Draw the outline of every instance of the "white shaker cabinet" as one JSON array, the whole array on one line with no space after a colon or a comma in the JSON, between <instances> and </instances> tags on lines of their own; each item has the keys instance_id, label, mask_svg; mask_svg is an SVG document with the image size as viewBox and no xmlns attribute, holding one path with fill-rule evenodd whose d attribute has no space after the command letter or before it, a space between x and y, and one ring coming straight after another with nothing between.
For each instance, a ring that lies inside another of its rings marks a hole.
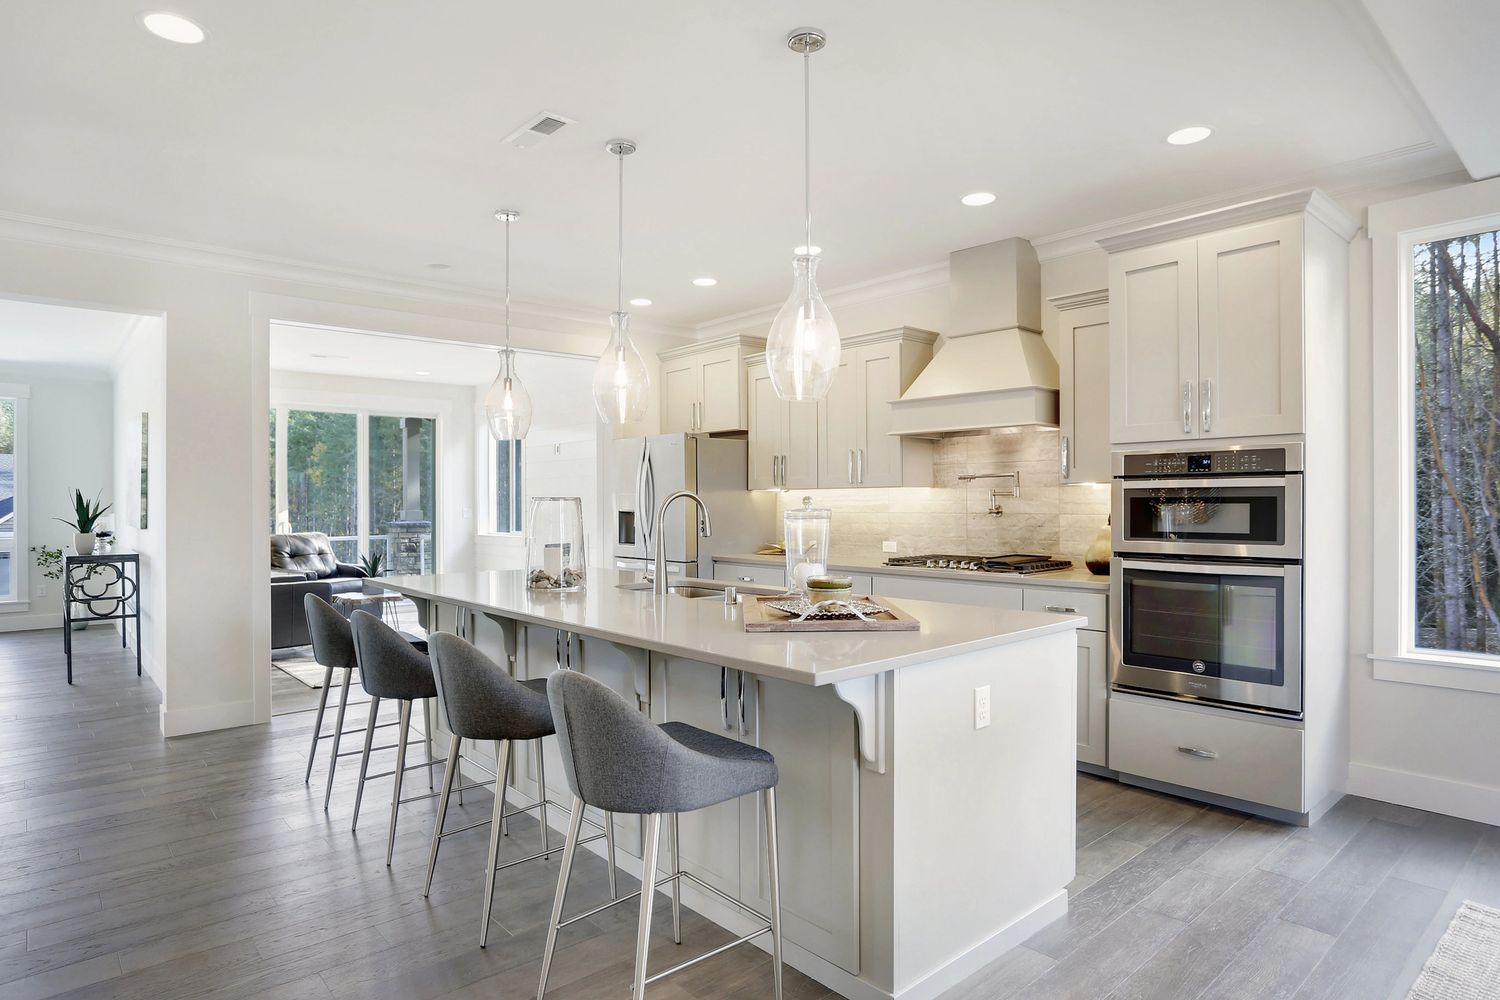
<instances>
[{"instance_id":1,"label":"white shaker cabinet","mask_svg":"<svg viewBox=\"0 0 1500 1000\"><path fill-rule=\"evenodd\" d=\"M814 402L788 402L776 395L763 354L750 357L747 364L749 489L810 489L818 486L818 404Z\"/></svg>"},{"instance_id":2,"label":"white shaker cabinet","mask_svg":"<svg viewBox=\"0 0 1500 1000\"><path fill-rule=\"evenodd\" d=\"M938 335L908 327L847 338L843 341L840 368L818 410L817 487L824 488L930 486L932 482L932 442L924 440L891 436L890 401L898 399L929 361Z\"/></svg>"},{"instance_id":3,"label":"white shaker cabinet","mask_svg":"<svg viewBox=\"0 0 1500 1000\"><path fill-rule=\"evenodd\" d=\"M1319 322L1342 307L1322 300L1330 292L1329 275L1342 275L1347 261L1338 258L1355 225L1322 194L1304 191L1099 241L1109 253L1110 428L1113 444L1300 434L1306 432L1304 377L1311 343L1326 335Z\"/></svg>"},{"instance_id":4,"label":"white shaker cabinet","mask_svg":"<svg viewBox=\"0 0 1500 1000\"><path fill-rule=\"evenodd\" d=\"M1060 384L1059 405L1059 471L1062 484L1106 483L1111 479L1110 450L1110 422L1109 323L1107 291L1102 290L1050 299L1059 312L1058 360Z\"/></svg>"},{"instance_id":5,"label":"white shaker cabinet","mask_svg":"<svg viewBox=\"0 0 1500 1000\"><path fill-rule=\"evenodd\" d=\"M692 432L719 433L745 431L748 427L748 408L745 361L748 355L764 349L764 341L756 338L737 336L678 348L659 354L661 433Z\"/></svg>"}]
</instances>

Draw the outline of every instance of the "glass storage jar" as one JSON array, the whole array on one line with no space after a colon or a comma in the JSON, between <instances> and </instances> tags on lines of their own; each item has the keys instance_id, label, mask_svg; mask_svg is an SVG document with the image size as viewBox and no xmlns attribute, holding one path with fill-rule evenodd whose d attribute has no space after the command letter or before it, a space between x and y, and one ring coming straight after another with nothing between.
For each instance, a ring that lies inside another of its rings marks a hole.
<instances>
[{"instance_id":1,"label":"glass storage jar","mask_svg":"<svg viewBox=\"0 0 1500 1000\"><path fill-rule=\"evenodd\" d=\"M788 509L784 514L784 539L787 585L789 590L807 593L808 578L826 575L832 511L828 508L815 508L811 496L803 496L801 509Z\"/></svg>"},{"instance_id":2,"label":"glass storage jar","mask_svg":"<svg viewBox=\"0 0 1500 1000\"><path fill-rule=\"evenodd\" d=\"M582 503L580 497L536 497L529 502L527 517L527 580L531 590L555 592L574 592L584 588L586 573L586 551Z\"/></svg>"}]
</instances>

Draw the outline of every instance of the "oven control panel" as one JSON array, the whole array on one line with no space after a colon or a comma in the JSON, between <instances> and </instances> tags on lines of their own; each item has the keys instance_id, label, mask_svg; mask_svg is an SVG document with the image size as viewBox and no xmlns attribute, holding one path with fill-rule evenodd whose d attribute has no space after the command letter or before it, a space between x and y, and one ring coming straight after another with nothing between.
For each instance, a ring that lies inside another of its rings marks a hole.
<instances>
[{"instance_id":1,"label":"oven control panel","mask_svg":"<svg viewBox=\"0 0 1500 1000\"><path fill-rule=\"evenodd\" d=\"M1267 475L1299 470L1300 462L1289 461L1288 449L1284 447L1217 450L1200 452L1141 453L1116 454L1116 475L1128 478L1170 478L1215 475Z\"/></svg>"}]
</instances>

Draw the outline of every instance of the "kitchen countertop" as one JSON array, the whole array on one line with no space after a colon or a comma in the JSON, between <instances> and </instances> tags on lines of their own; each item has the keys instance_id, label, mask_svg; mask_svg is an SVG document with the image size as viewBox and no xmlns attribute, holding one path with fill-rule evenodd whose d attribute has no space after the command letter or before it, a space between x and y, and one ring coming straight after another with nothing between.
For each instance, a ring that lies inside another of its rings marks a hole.
<instances>
[{"instance_id":1,"label":"kitchen countertop","mask_svg":"<svg viewBox=\"0 0 1500 1000\"><path fill-rule=\"evenodd\" d=\"M922 577L980 583L1016 586L1041 586L1068 589L1107 592L1110 584L1109 577L1093 575L1086 567L1076 565L1064 570L1028 575L939 569L923 567L894 567L881 564L833 563L828 567L831 571L843 573L873 573L881 575ZM714 555L715 562L785 566L785 557L751 554Z\"/></svg>"},{"instance_id":2,"label":"kitchen countertop","mask_svg":"<svg viewBox=\"0 0 1500 1000\"><path fill-rule=\"evenodd\" d=\"M1077 628L1087 620L1078 616L961 606L902 598L897 603L922 624L919 632L744 633L741 606L726 607L720 598L695 599L620 588L617 584L639 582L635 573L593 567L587 589L574 594L539 594L528 590L522 571L496 571L383 577L370 582L404 594L633 647L684 657L768 677L817 686L919 665L966 652L1020 642Z\"/></svg>"}]
</instances>

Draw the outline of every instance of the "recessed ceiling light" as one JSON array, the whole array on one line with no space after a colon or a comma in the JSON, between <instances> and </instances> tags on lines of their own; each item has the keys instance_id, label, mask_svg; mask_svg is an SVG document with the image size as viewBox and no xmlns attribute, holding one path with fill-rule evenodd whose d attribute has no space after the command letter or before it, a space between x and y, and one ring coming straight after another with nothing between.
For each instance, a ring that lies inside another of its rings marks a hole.
<instances>
[{"instance_id":1,"label":"recessed ceiling light","mask_svg":"<svg viewBox=\"0 0 1500 1000\"><path fill-rule=\"evenodd\" d=\"M649 306L653 304L651 298L640 297L636 298L632 298L629 302L631 305L641 307Z\"/></svg>"},{"instance_id":2,"label":"recessed ceiling light","mask_svg":"<svg viewBox=\"0 0 1500 1000\"><path fill-rule=\"evenodd\" d=\"M144 27L153 34L168 41L183 44L199 44L206 38L203 29L193 22L179 15L165 12L153 12L142 15L141 21Z\"/></svg>"},{"instance_id":3,"label":"recessed ceiling light","mask_svg":"<svg viewBox=\"0 0 1500 1000\"><path fill-rule=\"evenodd\" d=\"M822 254L822 248L815 245L810 246L805 245L794 248L794 254L800 256L816 256Z\"/></svg>"},{"instance_id":4,"label":"recessed ceiling light","mask_svg":"<svg viewBox=\"0 0 1500 1000\"><path fill-rule=\"evenodd\" d=\"M446 270L451 268L450 264L439 262L433 262L426 265L427 268L435 270Z\"/></svg>"},{"instance_id":5,"label":"recessed ceiling light","mask_svg":"<svg viewBox=\"0 0 1500 1000\"><path fill-rule=\"evenodd\" d=\"M415 370L414 374L418 376L430 376L431 372L427 370Z\"/></svg>"},{"instance_id":6,"label":"recessed ceiling light","mask_svg":"<svg viewBox=\"0 0 1500 1000\"><path fill-rule=\"evenodd\" d=\"M1166 142L1173 145L1188 145L1203 141L1212 134L1212 129L1206 126L1190 126L1172 132L1166 138Z\"/></svg>"},{"instance_id":7,"label":"recessed ceiling light","mask_svg":"<svg viewBox=\"0 0 1500 1000\"><path fill-rule=\"evenodd\" d=\"M702 287L711 287L717 284L717 279L707 276L695 278L692 282L695 286Z\"/></svg>"},{"instance_id":8,"label":"recessed ceiling light","mask_svg":"<svg viewBox=\"0 0 1500 1000\"><path fill-rule=\"evenodd\" d=\"M963 205L971 207L979 207L988 205L992 203L996 200L996 195L989 192L975 192L962 196L960 200Z\"/></svg>"}]
</instances>

